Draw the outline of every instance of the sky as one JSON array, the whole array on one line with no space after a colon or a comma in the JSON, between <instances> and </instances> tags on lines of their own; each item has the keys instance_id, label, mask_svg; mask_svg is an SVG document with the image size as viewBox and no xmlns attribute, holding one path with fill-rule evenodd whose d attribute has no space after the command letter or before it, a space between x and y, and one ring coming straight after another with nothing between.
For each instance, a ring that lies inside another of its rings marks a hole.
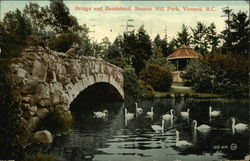
<instances>
[{"instance_id":1,"label":"sky","mask_svg":"<svg viewBox=\"0 0 250 161\"><path fill-rule=\"evenodd\" d=\"M118 34L122 34L126 29L126 25L127 23L134 26L129 28L128 30L137 29L143 25L152 40L159 33L162 39L167 32L167 39L170 40L176 36L177 32L180 32L183 24L193 28L195 27L198 21L202 22L207 25L211 24L213 22L215 23L218 32L222 31L226 26L224 21L228 18L223 16L222 8L227 7L228 6L235 14L240 10L249 12L249 6L247 2L239 0L235 1L224 0L218 1L180 1L176 0L146 1L96 1L75 1L69 0L64 2L69 9L71 14L77 17L79 24L86 24L90 29L90 37L100 43L105 36L109 38L110 42L114 40ZM5 0L0 2L1 20L5 13L18 7L21 11L27 3L35 1L22 1ZM117 7L124 8L129 8L132 10L118 10L114 11L105 9ZM49 5L49 1L36 1L41 6ZM156 10L157 6L164 10ZM136 10L136 8L142 9L143 8L147 10ZM100 10L93 10L98 8Z\"/></svg>"}]
</instances>

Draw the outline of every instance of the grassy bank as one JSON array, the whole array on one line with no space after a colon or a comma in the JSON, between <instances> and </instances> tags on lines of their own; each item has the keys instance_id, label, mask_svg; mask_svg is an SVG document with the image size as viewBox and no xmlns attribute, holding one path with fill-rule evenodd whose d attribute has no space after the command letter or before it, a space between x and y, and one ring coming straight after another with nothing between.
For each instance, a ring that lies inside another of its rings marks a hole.
<instances>
[{"instance_id":1,"label":"grassy bank","mask_svg":"<svg viewBox=\"0 0 250 161\"><path fill-rule=\"evenodd\" d=\"M218 94L204 93L200 93L193 90L189 87L186 87L182 84L184 83L173 83L169 91L165 92L161 92L155 91L152 92L150 97L153 98L159 99L164 98L173 98L177 97L192 98L222 98L225 96Z\"/></svg>"}]
</instances>

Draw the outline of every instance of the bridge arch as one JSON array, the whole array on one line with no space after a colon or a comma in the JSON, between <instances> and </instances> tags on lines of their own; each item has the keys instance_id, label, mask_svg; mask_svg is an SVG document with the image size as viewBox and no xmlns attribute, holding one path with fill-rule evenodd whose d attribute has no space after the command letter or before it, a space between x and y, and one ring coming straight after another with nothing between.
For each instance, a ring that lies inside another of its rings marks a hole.
<instances>
[{"instance_id":1,"label":"bridge arch","mask_svg":"<svg viewBox=\"0 0 250 161\"><path fill-rule=\"evenodd\" d=\"M100 58L63 54L41 47L32 47L32 46L25 49L25 50L20 57L15 59L12 65L12 78L22 85L20 94L22 99L22 103L24 114L23 118L27 121L42 119L43 115L38 114L40 110L51 112L57 110L69 110L71 102L82 92L91 89L93 93L96 91L92 89L97 89L103 86L107 89L113 90L113 98L122 100L124 98L122 69L105 61ZM29 115L25 115L28 111ZM35 129L35 126L30 128Z\"/></svg>"}]
</instances>

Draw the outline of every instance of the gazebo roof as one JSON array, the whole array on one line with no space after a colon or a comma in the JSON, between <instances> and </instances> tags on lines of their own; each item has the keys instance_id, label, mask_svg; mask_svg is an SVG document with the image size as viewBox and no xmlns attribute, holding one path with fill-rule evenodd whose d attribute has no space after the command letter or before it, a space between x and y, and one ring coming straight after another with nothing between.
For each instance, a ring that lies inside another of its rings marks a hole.
<instances>
[{"instance_id":1,"label":"gazebo roof","mask_svg":"<svg viewBox=\"0 0 250 161\"><path fill-rule=\"evenodd\" d=\"M174 52L167 57L167 60L176 59L181 59L190 58L190 59L194 58L198 58L202 56L203 55L201 55L190 48L191 47L186 46L182 46L179 48Z\"/></svg>"}]
</instances>

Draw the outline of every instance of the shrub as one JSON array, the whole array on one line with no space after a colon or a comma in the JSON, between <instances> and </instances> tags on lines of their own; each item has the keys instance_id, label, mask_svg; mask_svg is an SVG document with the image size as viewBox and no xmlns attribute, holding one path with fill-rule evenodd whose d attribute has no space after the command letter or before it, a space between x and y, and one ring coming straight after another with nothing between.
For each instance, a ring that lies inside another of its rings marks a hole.
<instances>
[{"instance_id":1,"label":"shrub","mask_svg":"<svg viewBox=\"0 0 250 161\"><path fill-rule=\"evenodd\" d=\"M73 119L71 113L70 113L67 111L59 110L54 111L56 112L52 112L47 115L42 121L40 127L48 130L54 133L59 133L64 132L72 128L73 124Z\"/></svg>"},{"instance_id":2,"label":"shrub","mask_svg":"<svg viewBox=\"0 0 250 161\"><path fill-rule=\"evenodd\" d=\"M133 67L129 66L128 66L126 67L125 68L123 73L124 79L124 87L125 97L128 99L135 99L142 98L144 94L144 93L148 92L139 85L137 75L136 76L135 71Z\"/></svg>"},{"instance_id":3,"label":"shrub","mask_svg":"<svg viewBox=\"0 0 250 161\"><path fill-rule=\"evenodd\" d=\"M170 71L169 68L164 67L157 64L147 64L145 68L140 72L140 79L150 85L155 89L153 90L160 91L165 91L169 90L172 84L172 76Z\"/></svg>"},{"instance_id":4,"label":"shrub","mask_svg":"<svg viewBox=\"0 0 250 161\"><path fill-rule=\"evenodd\" d=\"M187 67L187 70L182 77L185 79L186 84L190 85L194 90L202 92L212 92L213 88L213 92L230 96L248 96L248 73L249 61L243 57L238 55L233 55L227 54L229 55L215 54L206 54L202 59L191 62ZM214 86L211 85L214 80Z\"/></svg>"},{"instance_id":5,"label":"shrub","mask_svg":"<svg viewBox=\"0 0 250 161\"><path fill-rule=\"evenodd\" d=\"M25 159L22 161L59 161L59 159L54 156L49 154L37 153L36 154L30 155L25 155Z\"/></svg>"}]
</instances>

